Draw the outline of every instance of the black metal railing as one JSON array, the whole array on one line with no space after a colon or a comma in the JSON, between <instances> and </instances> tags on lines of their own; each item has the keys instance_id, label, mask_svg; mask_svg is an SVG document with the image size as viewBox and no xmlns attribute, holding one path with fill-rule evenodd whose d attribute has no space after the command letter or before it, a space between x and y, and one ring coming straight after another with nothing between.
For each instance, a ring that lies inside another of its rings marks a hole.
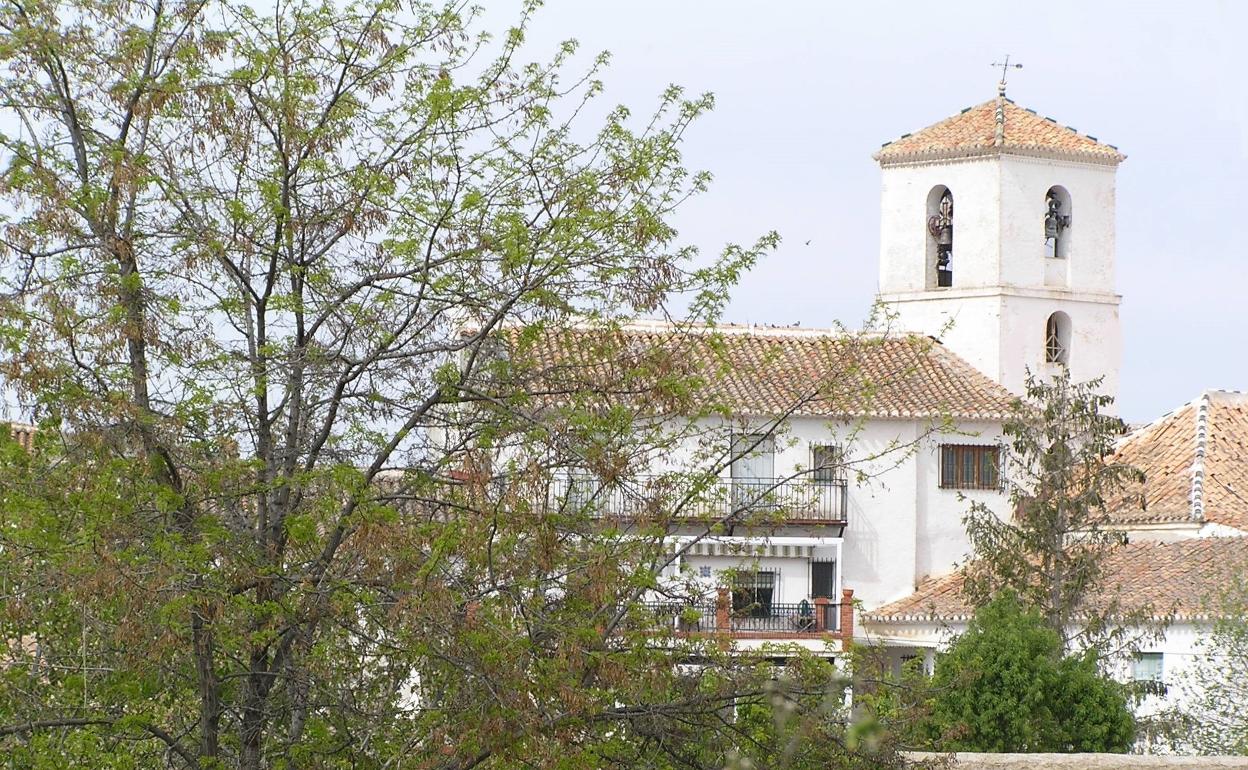
<instances>
[{"instance_id":1,"label":"black metal railing","mask_svg":"<svg viewBox=\"0 0 1248 770\"><path fill-rule=\"evenodd\" d=\"M594 516L625 518L670 516L702 520L710 520L772 515L784 520L842 523L847 522L847 484L845 480L782 479L775 478L717 479L700 485L676 476L640 475L608 482L587 474L569 474L552 478L548 493L548 505L589 511Z\"/></svg>"},{"instance_id":2,"label":"black metal railing","mask_svg":"<svg viewBox=\"0 0 1248 770\"><path fill-rule=\"evenodd\" d=\"M641 603L641 610L647 622L653 622L656 627L669 628L679 632L729 633L738 635L767 634L837 633L840 629L840 604L820 601L814 602L757 604L734 609L728 606L721 607L714 602L699 602L689 603L652 601Z\"/></svg>"},{"instance_id":3,"label":"black metal railing","mask_svg":"<svg viewBox=\"0 0 1248 770\"><path fill-rule=\"evenodd\" d=\"M653 601L639 603L644 622L657 628L673 629L680 632L716 632L718 612L715 602L672 602Z\"/></svg>"}]
</instances>

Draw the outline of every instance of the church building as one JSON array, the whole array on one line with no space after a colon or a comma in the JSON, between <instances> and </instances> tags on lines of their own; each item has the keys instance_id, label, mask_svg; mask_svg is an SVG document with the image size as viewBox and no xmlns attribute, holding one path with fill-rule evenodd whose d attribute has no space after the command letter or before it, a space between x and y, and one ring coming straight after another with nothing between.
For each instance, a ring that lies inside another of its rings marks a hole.
<instances>
[{"instance_id":1,"label":"church building","mask_svg":"<svg viewBox=\"0 0 1248 770\"><path fill-rule=\"evenodd\" d=\"M879 291L897 329L928 334L1014 394L1022 393L1027 371L1042 376L1066 368L1075 382L1102 378L1101 392L1117 397L1122 343L1115 286L1115 172L1125 156L1115 147L1021 107L1005 97L1003 86L995 98L885 145L874 156L881 168L883 190ZM1170 620L1165 632L1119 663L1120 677L1168 685L1137 709L1146 741L1149 717L1180 705L1194 693L1181 674L1203 656L1221 592L1248 569L1248 394L1211 390L1123 438L1113 460L1137 467L1144 476L1138 490L1110 504L1108 526L1121 532L1127 544L1104 564L1104 588L1127 609L1146 609ZM936 652L965 628L973 612L962 594L962 574L952 565L920 582L911 595L865 609L859 621L860 639L892 647L896 661L922 656L930 667Z\"/></svg>"},{"instance_id":2,"label":"church building","mask_svg":"<svg viewBox=\"0 0 1248 770\"><path fill-rule=\"evenodd\" d=\"M886 145L875 154L882 176L879 291L897 329L931 335L980 371L1015 393L1021 393L1027 370L1041 375L1066 367L1075 382L1104 377L1103 393L1117 395L1122 343L1115 286L1115 174L1125 156L1114 147L1007 100L1002 86L997 97Z\"/></svg>"}]
</instances>

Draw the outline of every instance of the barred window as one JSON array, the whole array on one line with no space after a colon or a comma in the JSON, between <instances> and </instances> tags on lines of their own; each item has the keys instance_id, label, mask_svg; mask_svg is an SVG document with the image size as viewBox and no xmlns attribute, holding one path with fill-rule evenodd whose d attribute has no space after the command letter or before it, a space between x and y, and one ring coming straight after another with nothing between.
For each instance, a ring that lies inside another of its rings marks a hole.
<instances>
[{"instance_id":1,"label":"barred window","mask_svg":"<svg viewBox=\"0 0 1248 770\"><path fill-rule=\"evenodd\" d=\"M748 571L737 573L732 581L731 588L732 609L735 614L753 617L769 617L776 581L776 573L772 571Z\"/></svg>"},{"instance_id":2,"label":"barred window","mask_svg":"<svg viewBox=\"0 0 1248 770\"><path fill-rule=\"evenodd\" d=\"M844 480L843 465L843 455L840 445L811 445L811 461L812 477L815 482L822 483L834 483Z\"/></svg>"},{"instance_id":3,"label":"barred window","mask_svg":"<svg viewBox=\"0 0 1248 770\"><path fill-rule=\"evenodd\" d=\"M1162 682L1164 673L1163 664L1163 654L1158 652L1142 652L1135 654L1132 664L1132 679L1137 682Z\"/></svg>"},{"instance_id":4,"label":"barred window","mask_svg":"<svg viewBox=\"0 0 1248 770\"><path fill-rule=\"evenodd\" d=\"M999 471L1000 459L1000 449L996 446L966 445L946 445L941 446L940 488L949 489L998 489L1000 485Z\"/></svg>"},{"instance_id":5,"label":"barred window","mask_svg":"<svg viewBox=\"0 0 1248 770\"><path fill-rule=\"evenodd\" d=\"M1069 316L1065 313L1059 311L1050 315L1046 321L1045 334L1045 362L1069 366L1069 359L1071 328L1071 322Z\"/></svg>"}]
</instances>

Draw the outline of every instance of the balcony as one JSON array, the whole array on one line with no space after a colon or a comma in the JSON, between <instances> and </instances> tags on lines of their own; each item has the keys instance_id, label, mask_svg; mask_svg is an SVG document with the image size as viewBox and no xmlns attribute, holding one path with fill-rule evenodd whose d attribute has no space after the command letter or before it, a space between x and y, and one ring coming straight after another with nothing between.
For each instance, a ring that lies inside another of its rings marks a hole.
<instances>
[{"instance_id":1,"label":"balcony","mask_svg":"<svg viewBox=\"0 0 1248 770\"><path fill-rule=\"evenodd\" d=\"M666 516L693 521L740 523L744 519L774 524L820 524L838 526L842 531L847 522L847 484L845 480L785 479L781 478L717 479L699 486L678 476L643 475L607 482L591 475L572 474L551 479L547 503L553 507L586 509L596 517L630 519Z\"/></svg>"},{"instance_id":2,"label":"balcony","mask_svg":"<svg viewBox=\"0 0 1248 770\"><path fill-rule=\"evenodd\" d=\"M841 605L825 598L796 604L769 603L765 605L757 604L734 610L726 592L722 592L716 601L687 603L664 601L643 602L641 606L646 620L659 628L669 629L678 634L707 634L726 633L732 637L770 639L811 638L829 635L842 635L841 620Z\"/></svg>"}]
</instances>

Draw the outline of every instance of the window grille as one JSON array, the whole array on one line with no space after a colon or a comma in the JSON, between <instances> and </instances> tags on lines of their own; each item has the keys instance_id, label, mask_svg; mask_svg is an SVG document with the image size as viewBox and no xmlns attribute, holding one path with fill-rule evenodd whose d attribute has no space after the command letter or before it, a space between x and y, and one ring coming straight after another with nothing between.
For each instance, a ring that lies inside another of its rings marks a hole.
<instances>
[{"instance_id":1,"label":"window grille","mask_svg":"<svg viewBox=\"0 0 1248 770\"><path fill-rule=\"evenodd\" d=\"M947 489L985 489L994 490L1000 488L1000 448L996 446L966 445L947 445L941 445L940 487Z\"/></svg>"},{"instance_id":2,"label":"window grille","mask_svg":"<svg viewBox=\"0 0 1248 770\"><path fill-rule=\"evenodd\" d=\"M1144 653L1137 653L1134 657L1132 665L1132 680L1139 682L1162 682L1164 673L1163 664L1163 653L1157 652L1146 652Z\"/></svg>"},{"instance_id":3,"label":"window grille","mask_svg":"<svg viewBox=\"0 0 1248 770\"><path fill-rule=\"evenodd\" d=\"M1068 364L1068 352L1065 339L1067 335L1062 328L1060 314L1054 313L1047 319L1046 326L1045 357L1046 363Z\"/></svg>"},{"instance_id":4,"label":"window grille","mask_svg":"<svg viewBox=\"0 0 1248 770\"><path fill-rule=\"evenodd\" d=\"M824 483L834 483L844 480L843 455L841 447L837 445L812 445L811 450L812 455L811 460L812 477L815 482Z\"/></svg>"},{"instance_id":5,"label":"window grille","mask_svg":"<svg viewBox=\"0 0 1248 770\"><path fill-rule=\"evenodd\" d=\"M811 598L836 598L835 594L836 576L836 562L811 562Z\"/></svg>"},{"instance_id":6,"label":"window grille","mask_svg":"<svg viewBox=\"0 0 1248 770\"><path fill-rule=\"evenodd\" d=\"M742 614L754 617L765 617L770 615L777 573L770 571L739 572L732 581L732 607L734 614Z\"/></svg>"}]
</instances>

